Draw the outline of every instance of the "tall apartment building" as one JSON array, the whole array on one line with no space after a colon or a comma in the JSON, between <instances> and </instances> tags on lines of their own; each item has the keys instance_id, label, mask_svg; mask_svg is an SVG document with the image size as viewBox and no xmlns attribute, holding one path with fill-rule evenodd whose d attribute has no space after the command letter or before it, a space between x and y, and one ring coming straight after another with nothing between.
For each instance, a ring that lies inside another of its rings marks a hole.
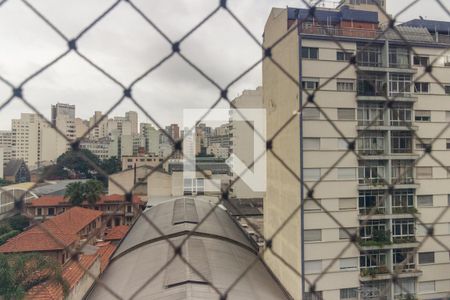
<instances>
[{"instance_id":1,"label":"tall apartment building","mask_svg":"<svg viewBox=\"0 0 450 300\"><path fill-rule=\"evenodd\" d=\"M12 150L12 131L4 130L0 130L0 147L2 150L3 155L2 153L3 164L1 164L0 163L0 168L2 168L4 164L6 164L11 160Z\"/></svg>"},{"instance_id":2,"label":"tall apartment building","mask_svg":"<svg viewBox=\"0 0 450 300\"><path fill-rule=\"evenodd\" d=\"M22 113L20 119L12 119L12 151L11 156L15 159L23 159L29 167L37 165L41 158L41 127L45 122L39 115L31 113Z\"/></svg>"},{"instance_id":3,"label":"tall apartment building","mask_svg":"<svg viewBox=\"0 0 450 300\"><path fill-rule=\"evenodd\" d=\"M70 139L76 139L75 114L75 105L66 104L62 103L58 103L51 106L51 120L53 125L57 128Z\"/></svg>"},{"instance_id":4,"label":"tall apartment building","mask_svg":"<svg viewBox=\"0 0 450 300\"><path fill-rule=\"evenodd\" d=\"M88 124L89 128L93 128L92 129L89 134L89 137L95 139L103 138L108 136L108 120L106 116L104 119L102 119L103 115L101 111L95 111L93 116L89 118Z\"/></svg>"},{"instance_id":5,"label":"tall apartment building","mask_svg":"<svg viewBox=\"0 0 450 300\"><path fill-rule=\"evenodd\" d=\"M309 188L319 181L314 190L314 197L323 207L308 199L307 191L290 172L269 152L267 166L267 190L264 205L264 235L269 238L302 202L304 207L285 226L272 241L272 249L297 271L305 276L305 281L269 251L266 252L266 262L295 299L445 299L450 294L450 254L431 238L425 240L416 253L414 249L424 240L427 229L418 222L417 217L428 226L433 225L434 235L447 246L450 241L450 216L447 212L436 222L440 213L450 205L449 172L428 156L415 161L450 120L450 65L449 54L441 55L450 45L450 23L427 20L414 20L396 28L413 47L416 56L398 35L390 31L384 35L379 34L382 20L371 0L347 0L334 10L317 9L313 19L306 9L273 9L266 23L264 34L264 46L269 47L286 35L272 50L272 57L286 72L267 59L263 62L263 99L267 112L268 137L273 136L297 111L302 112L273 139L273 150ZM433 143L432 154L446 165L450 165L450 132L446 131ZM329 170L346 152L348 144L326 118L327 116L350 142L357 137L356 150L359 156L349 153L334 168ZM335 219L351 233L356 234L360 249L353 245L347 248L350 236L336 224ZM423 75L426 67L432 61L434 76L445 84L443 88L428 74ZM313 100L321 109L308 102L306 90L311 94L318 87ZM359 71L353 66L344 69L355 54ZM320 277L315 286L316 294L310 293L309 283ZM396 285L389 272L399 272ZM414 137L413 132L422 138L422 143Z\"/></svg>"},{"instance_id":6,"label":"tall apartment building","mask_svg":"<svg viewBox=\"0 0 450 300\"><path fill-rule=\"evenodd\" d=\"M175 140L178 140L180 137L180 129L178 125L179 124L172 124L168 126L167 125L165 129L168 134Z\"/></svg>"},{"instance_id":7,"label":"tall apartment building","mask_svg":"<svg viewBox=\"0 0 450 300\"><path fill-rule=\"evenodd\" d=\"M145 141L145 147L146 153L159 154L160 135L159 130L156 129L152 124L148 123L140 123L140 134L144 137Z\"/></svg>"},{"instance_id":8,"label":"tall apartment building","mask_svg":"<svg viewBox=\"0 0 450 300\"><path fill-rule=\"evenodd\" d=\"M116 116L112 119L107 120L107 127L108 133L111 133L115 131L119 132L119 134L126 135L133 135L138 134L138 117L137 112L131 111L127 112L126 111L125 117Z\"/></svg>"}]
</instances>

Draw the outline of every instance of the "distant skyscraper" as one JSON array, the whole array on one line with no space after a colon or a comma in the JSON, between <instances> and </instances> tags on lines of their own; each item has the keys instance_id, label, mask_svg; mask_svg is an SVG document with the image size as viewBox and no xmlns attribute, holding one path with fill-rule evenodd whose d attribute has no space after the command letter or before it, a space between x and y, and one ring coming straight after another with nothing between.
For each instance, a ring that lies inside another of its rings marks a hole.
<instances>
[{"instance_id":1,"label":"distant skyscraper","mask_svg":"<svg viewBox=\"0 0 450 300\"><path fill-rule=\"evenodd\" d=\"M75 113L75 105L66 104L60 103L51 106L51 120L53 125L68 138L72 140L76 139Z\"/></svg>"}]
</instances>

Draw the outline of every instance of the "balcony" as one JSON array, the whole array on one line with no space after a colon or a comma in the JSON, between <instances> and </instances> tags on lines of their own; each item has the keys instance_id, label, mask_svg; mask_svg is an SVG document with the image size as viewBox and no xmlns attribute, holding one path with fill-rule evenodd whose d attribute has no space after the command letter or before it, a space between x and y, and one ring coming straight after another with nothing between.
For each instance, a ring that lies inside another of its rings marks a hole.
<instances>
[{"instance_id":1,"label":"balcony","mask_svg":"<svg viewBox=\"0 0 450 300\"><path fill-rule=\"evenodd\" d=\"M349 28L344 28L333 26L321 26L316 24L306 23L302 23L301 33L306 34L319 35L332 36L347 37L356 38L375 39L381 32L376 30L372 30Z\"/></svg>"},{"instance_id":2,"label":"balcony","mask_svg":"<svg viewBox=\"0 0 450 300\"><path fill-rule=\"evenodd\" d=\"M365 268L361 268L360 275L362 277L369 277L374 278L378 275L388 274L390 273L388 268L386 265L382 265L382 266L369 267Z\"/></svg>"},{"instance_id":3,"label":"balcony","mask_svg":"<svg viewBox=\"0 0 450 300\"><path fill-rule=\"evenodd\" d=\"M401 244L412 243L416 243L417 241L415 236L413 235L409 235L411 236L393 236L392 240L394 244Z\"/></svg>"},{"instance_id":4,"label":"balcony","mask_svg":"<svg viewBox=\"0 0 450 300\"><path fill-rule=\"evenodd\" d=\"M367 236L361 237L358 240L359 245L362 247L381 247L392 244L391 242L390 235L390 231L380 230L376 229L372 229L372 233L371 236Z\"/></svg>"},{"instance_id":5,"label":"balcony","mask_svg":"<svg viewBox=\"0 0 450 300\"><path fill-rule=\"evenodd\" d=\"M418 212L418 210L414 207L392 207L392 214L417 214Z\"/></svg>"}]
</instances>

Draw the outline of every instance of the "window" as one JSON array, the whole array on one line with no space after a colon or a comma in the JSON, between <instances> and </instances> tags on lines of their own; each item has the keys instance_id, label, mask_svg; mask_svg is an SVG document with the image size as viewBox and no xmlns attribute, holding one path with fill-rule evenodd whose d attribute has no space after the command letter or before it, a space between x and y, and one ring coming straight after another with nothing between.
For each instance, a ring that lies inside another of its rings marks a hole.
<instances>
[{"instance_id":1,"label":"window","mask_svg":"<svg viewBox=\"0 0 450 300\"><path fill-rule=\"evenodd\" d=\"M304 241L306 242L321 241L322 239L322 230L320 229L315 229L311 230L304 230Z\"/></svg>"},{"instance_id":2,"label":"window","mask_svg":"<svg viewBox=\"0 0 450 300\"><path fill-rule=\"evenodd\" d=\"M448 194L448 206L450 206L450 194Z\"/></svg>"},{"instance_id":3,"label":"window","mask_svg":"<svg viewBox=\"0 0 450 300\"><path fill-rule=\"evenodd\" d=\"M346 229L340 228L339 231L339 239L342 240L348 240L352 237L351 236L356 234L356 228L344 228Z\"/></svg>"},{"instance_id":4,"label":"window","mask_svg":"<svg viewBox=\"0 0 450 300\"><path fill-rule=\"evenodd\" d=\"M395 74L390 74L390 96L409 96L411 93L411 86L412 82L411 79L411 75L407 74L397 74L393 73Z\"/></svg>"},{"instance_id":5,"label":"window","mask_svg":"<svg viewBox=\"0 0 450 300\"><path fill-rule=\"evenodd\" d=\"M414 261L414 257L413 252L414 254L414 249L408 248L404 248L402 249L394 249L393 252L393 260L394 268L400 265L404 265L401 269L402 270L414 269L415 266Z\"/></svg>"},{"instance_id":6,"label":"window","mask_svg":"<svg viewBox=\"0 0 450 300\"><path fill-rule=\"evenodd\" d=\"M410 60L409 49L405 47L391 47L389 50L389 56L390 66L396 68L408 68L410 63L409 64Z\"/></svg>"},{"instance_id":7,"label":"window","mask_svg":"<svg viewBox=\"0 0 450 300\"><path fill-rule=\"evenodd\" d=\"M337 83L337 91L345 91L350 92L354 91L354 82L352 81L342 81L338 80Z\"/></svg>"},{"instance_id":8,"label":"window","mask_svg":"<svg viewBox=\"0 0 450 300\"><path fill-rule=\"evenodd\" d=\"M337 179L340 180L355 180L356 176L356 169L354 168L337 168Z\"/></svg>"},{"instance_id":9,"label":"window","mask_svg":"<svg viewBox=\"0 0 450 300\"><path fill-rule=\"evenodd\" d=\"M449 150L450 150L450 139L446 139L446 149Z\"/></svg>"},{"instance_id":10,"label":"window","mask_svg":"<svg viewBox=\"0 0 450 300\"><path fill-rule=\"evenodd\" d=\"M385 161L372 160L374 161L366 160L368 161L360 161L358 169L358 180L360 184L384 184L385 182L384 178L385 178Z\"/></svg>"},{"instance_id":11,"label":"window","mask_svg":"<svg viewBox=\"0 0 450 300\"><path fill-rule=\"evenodd\" d=\"M405 239L414 238L415 232L415 223L414 219L395 219L397 220L393 220L392 227L392 235L394 239Z\"/></svg>"},{"instance_id":12,"label":"window","mask_svg":"<svg viewBox=\"0 0 450 300\"><path fill-rule=\"evenodd\" d=\"M387 192L380 190L370 190L366 191L359 191L359 212L364 215L371 214L385 214L385 201L387 198Z\"/></svg>"},{"instance_id":13,"label":"window","mask_svg":"<svg viewBox=\"0 0 450 300\"><path fill-rule=\"evenodd\" d=\"M357 113L358 125L361 126L380 126L384 125L384 106L381 104L369 104L363 103L365 104L358 104L358 109Z\"/></svg>"},{"instance_id":14,"label":"window","mask_svg":"<svg viewBox=\"0 0 450 300\"><path fill-rule=\"evenodd\" d=\"M404 299L405 294L409 294L414 295L416 294L416 280L413 278L406 278L402 279L398 279L398 283L394 285L394 295L395 295L394 299Z\"/></svg>"},{"instance_id":15,"label":"window","mask_svg":"<svg viewBox=\"0 0 450 300\"><path fill-rule=\"evenodd\" d=\"M425 93L423 94L429 93L429 83L417 82L414 85L415 89L415 93Z\"/></svg>"},{"instance_id":16,"label":"window","mask_svg":"<svg viewBox=\"0 0 450 300\"><path fill-rule=\"evenodd\" d=\"M431 146L432 140L432 139L425 138L425 139L420 140L422 141L417 140L416 145L416 149L419 150L424 150L428 147Z\"/></svg>"},{"instance_id":17,"label":"window","mask_svg":"<svg viewBox=\"0 0 450 300\"><path fill-rule=\"evenodd\" d=\"M386 96L387 88L386 75L379 73L358 73L357 88L357 94L361 96Z\"/></svg>"},{"instance_id":18,"label":"window","mask_svg":"<svg viewBox=\"0 0 450 300\"><path fill-rule=\"evenodd\" d=\"M356 258L342 258L339 260L340 264L340 268L341 270L356 269L358 266L358 259Z\"/></svg>"},{"instance_id":19,"label":"window","mask_svg":"<svg viewBox=\"0 0 450 300\"><path fill-rule=\"evenodd\" d=\"M319 54L319 50L318 48L306 47L302 47L302 58L307 59L318 59Z\"/></svg>"},{"instance_id":20,"label":"window","mask_svg":"<svg viewBox=\"0 0 450 300\"><path fill-rule=\"evenodd\" d=\"M401 132L393 131L391 137L392 154L393 153L411 153L412 151L412 133L410 132Z\"/></svg>"},{"instance_id":21,"label":"window","mask_svg":"<svg viewBox=\"0 0 450 300\"><path fill-rule=\"evenodd\" d=\"M55 208L48 208L48 215L52 216L55 215Z\"/></svg>"},{"instance_id":22,"label":"window","mask_svg":"<svg viewBox=\"0 0 450 300\"><path fill-rule=\"evenodd\" d=\"M381 47L366 45L367 44L362 44L357 46L357 54L356 56L358 65L363 66L367 66L378 67L382 65L382 58L381 60L382 54Z\"/></svg>"},{"instance_id":23,"label":"window","mask_svg":"<svg viewBox=\"0 0 450 300\"><path fill-rule=\"evenodd\" d=\"M398 190L394 191L394 193L392 197L392 207L393 213L398 213L407 212L409 207L410 208L414 208L414 190L410 189L405 189L407 190Z\"/></svg>"},{"instance_id":24,"label":"window","mask_svg":"<svg viewBox=\"0 0 450 300\"><path fill-rule=\"evenodd\" d=\"M353 55L353 52L349 52L337 51L337 58L335 58L339 61L350 61Z\"/></svg>"},{"instance_id":25,"label":"window","mask_svg":"<svg viewBox=\"0 0 450 300\"><path fill-rule=\"evenodd\" d=\"M303 108L302 113L304 119L320 119L320 112L318 108Z\"/></svg>"},{"instance_id":26,"label":"window","mask_svg":"<svg viewBox=\"0 0 450 300\"><path fill-rule=\"evenodd\" d=\"M363 132L359 138L358 141L358 148L357 146L358 152L362 155L379 155L384 153L385 151L384 134L381 132Z\"/></svg>"},{"instance_id":27,"label":"window","mask_svg":"<svg viewBox=\"0 0 450 300\"><path fill-rule=\"evenodd\" d=\"M390 111L391 121L391 126L405 126L405 124L410 124L412 121L412 109L411 105L399 103L400 104L394 104Z\"/></svg>"},{"instance_id":28,"label":"window","mask_svg":"<svg viewBox=\"0 0 450 300\"><path fill-rule=\"evenodd\" d=\"M303 144L304 150L320 150L320 138L304 138L303 140Z\"/></svg>"},{"instance_id":29,"label":"window","mask_svg":"<svg viewBox=\"0 0 450 300\"><path fill-rule=\"evenodd\" d=\"M420 282L418 283L418 287L419 293L431 293L435 292L435 281L423 281L425 282Z\"/></svg>"},{"instance_id":30,"label":"window","mask_svg":"<svg viewBox=\"0 0 450 300\"><path fill-rule=\"evenodd\" d=\"M306 212L321 211L321 207L319 206L320 202L320 200L314 199L316 200L306 199L304 203L304 211Z\"/></svg>"},{"instance_id":31,"label":"window","mask_svg":"<svg viewBox=\"0 0 450 300\"><path fill-rule=\"evenodd\" d=\"M446 85L444 86L445 94L450 95L450 85Z\"/></svg>"},{"instance_id":32,"label":"window","mask_svg":"<svg viewBox=\"0 0 450 300\"><path fill-rule=\"evenodd\" d=\"M430 264L435 262L435 256L434 252L422 252L418 254L419 260L419 264Z\"/></svg>"},{"instance_id":33,"label":"window","mask_svg":"<svg viewBox=\"0 0 450 300\"><path fill-rule=\"evenodd\" d=\"M304 295L303 299L306 300L323 300L322 291L318 291L316 292L305 292Z\"/></svg>"},{"instance_id":34,"label":"window","mask_svg":"<svg viewBox=\"0 0 450 300\"><path fill-rule=\"evenodd\" d=\"M43 215L42 214L42 208L38 208L35 210L37 210L36 214L39 216Z\"/></svg>"},{"instance_id":35,"label":"window","mask_svg":"<svg viewBox=\"0 0 450 300\"><path fill-rule=\"evenodd\" d=\"M418 195L417 198L417 206L420 207L433 207L433 195Z\"/></svg>"},{"instance_id":36,"label":"window","mask_svg":"<svg viewBox=\"0 0 450 300\"><path fill-rule=\"evenodd\" d=\"M450 111L446 111L446 122L450 122Z\"/></svg>"},{"instance_id":37,"label":"window","mask_svg":"<svg viewBox=\"0 0 450 300\"><path fill-rule=\"evenodd\" d=\"M433 168L431 167L416 167L416 177L419 179L431 179L433 176Z\"/></svg>"},{"instance_id":38,"label":"window","mask_svg":"<svg viewBox=\"0 0 450 300\"><path fill-rule=\"evenodd\" d=\"M308 90L314 90L318 88L319 84L319 80L317 79L304 79L306 80L302 80L302 88Z\"/></svg>"},{"instance_id":39,"label":"window","mask_svg":"<svg viewBox=\"0 0 450 300\"><path fill-rule=\"evenodd\" d=\"M357 208L357 203L356 198L339 198L339 210L353 210Z\"/></svg>"},{"instance_id":40,"label":"window","mask_svg":"<svg viewBox=\"0 0 450 300\"><path fill-rule=\"evenodd\" d=\"M426 111L419 110L415 111L415 121L420 122L430 122L431 120L431 111Z\"/></svg>"},{"instance_id":41,"label":"window","mask_svg":"<svg viewBox=\"0 0 450 300\"><path fill-rule=\"evenodd\" d=\"M338 120L355 120L355 109L351 108L338 108L337 114L338 116Z\"/></svg>"},{"instance_id":42,"label":"window","mask_svg":"<svg viewBox=\"0 0 450 300\"><path fill-rule=\"evenodd\" d=\"M346 288L344 289L340 289L340 299L346 299L357 300L358 298L358 288Z\"/></svg>"},{"instance_id":43,"label":"window","mask_svg":"<svg viewBox=\"0 0 450 300\"><path fill-rule=\"evenodd\" d=\"M303 174L304 178L302 178L306 181L315 181L320 179L321 173L321 169L315 168L310 168L308 169L304 169Z\"/></svg>"},{"instance_id":44,"label":"window","mask_svg":"<svg viewBox=\"0 0 450 300\"><path fill-rule=\"evenodd\" d=\"M310 261L305 261L305 274L310 274L321 273L322 271L322 261L320 260L314 260Z\"/></svg>"},{"instance_id":45,"label":"window","mask_svg":"<svg viewBox=\"0 0 450 300\"><path fill-rule=\"evenodd\" d=\"M416 65L425 67L428 66L429 62L429 57L423 56L421 56L415 55L413 59L413 64Z\"/></svg>"}]
</instances>

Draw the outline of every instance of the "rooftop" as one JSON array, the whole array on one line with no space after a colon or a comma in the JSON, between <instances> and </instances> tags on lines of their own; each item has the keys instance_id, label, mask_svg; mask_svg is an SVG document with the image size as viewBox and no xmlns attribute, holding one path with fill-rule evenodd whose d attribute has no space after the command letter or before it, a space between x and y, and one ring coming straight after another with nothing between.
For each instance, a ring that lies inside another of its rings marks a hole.
<instances>
[{"instance_id":1,"label":"rooftop","mask_svg":"<svg viewBox=\"0 0 450 300\"><path fill-rule=\"evenodd\" d=\"M61 195L46 195L48 196L43 196L39 198L31 200L30 206L33 207L54 206L65 205L70 205L69 200L65 198ZM113 195L103 195L97 203L98 204L104 204L122 202L126 201L125 195L111 194ZM132 202L134 204L142 204L141 198L139 196L133 195Z\"/></svg>"},{"instance_id":2,"label":"rooftop","mask_svg":"<svg viewBox=\"0 0 450 300\"><path fill-rule=\"evenodd\" d=\"M85 274L84 269L90 269L95 262L99 255L80 255L79 262L73 261L73 260L63 267L62 275L63 279L67 282L69 289L73 289L80 281ZM55 282L45 282L41 284L36 286L29 290L26 296L26 299L58 300L63 299L64 297L63 289L61 285Z\"/></svg>"},{"instance_id":3,"label":"rooftop","mask_svg":"<svg viewBox=\"0 0 450 300\"><path fill-rule=\"evenodd\" d=\"M191 269L178 257L173 258L174 252L165 239L163 239L157 230L140 217L133 226L114 254L109 265L102 276L102 281L121 297L127 299L143 286L139 294L134 296L140 299L216 299L219 295L207 285L210 283L220 291L224 293L258 256L256 246L225 210L219 207L214 208L214 203L192 197L181 197L155 205L143 213L175 244L179 244L185 237L200 221L206 218L182 247L182 256L203 275L201 277ZM261 260L257 260L255 264L249 269L231 290L228 295L230 299L263 299L292 299L278 283ZM95 285L86 299L107 299L111 294L100 285ZM154 275L153 281L145 282ZM163 267L171 260L168 266ZM208 215L212 208L212 213Z\"/></svg>"},{"instance_id":4,"label":"rooftop","mask_svg":"<svg viewBox=\"0 0 450 300\"><path fill-rule=\"evenodd\" d=\"M107 231L106 234L105 240L108 241L119 240L123 239L126 235L129 229L129 226L125 225L119 225L121 226L116 226Z\"/></svg>"},{"instance_id":5,"label":"rooftop","mask_svg":"<svg viewBox=\"0 0 450 300\"><path fill-rule=\"evenodd\" d=\"M0 246L0 253L24 252L61 250L78 240L77 233L97 218L102 215L102 212L78 207L74 207L67 211L44 222L39 227L37 225L10 239L4 244Z\"/></svg>"}]
</instances>

